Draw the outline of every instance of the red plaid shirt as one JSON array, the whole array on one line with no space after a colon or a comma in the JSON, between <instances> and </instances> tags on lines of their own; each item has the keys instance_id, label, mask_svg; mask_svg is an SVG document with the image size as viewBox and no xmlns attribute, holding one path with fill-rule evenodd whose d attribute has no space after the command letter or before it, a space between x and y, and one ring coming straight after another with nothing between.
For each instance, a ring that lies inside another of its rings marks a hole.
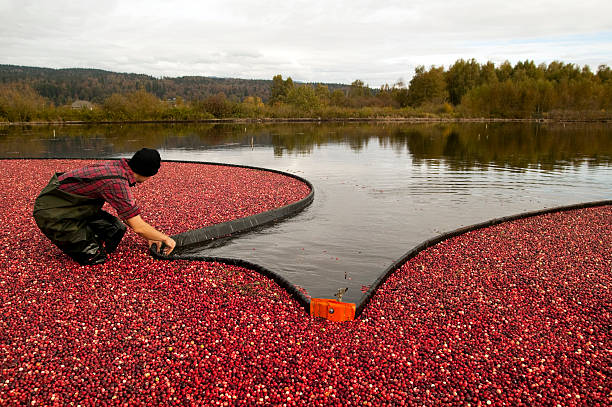
<instances>
[{"instance_id":1,"label":"red plaid shirt","mask_svg":"<svg viewBox=\"0 0 612 407\"><path fill-rule=\"evenodd\" d=\"M59 189L74 194L91 198L102 199L107 202L116 210L119 217L124 220L129 219L140 214L140 209L135 203L132 193L129 187L134 185L136 182L133 171L130 168L126 159L122 159L114 161L107 161L87 166L82 168L67 172L58 177L59 182L69 177L92 178L102 176L116 175L125 177L125 179L118 178L97 180L89 182L77 182L59 185Z\"/></svg>"}]
</instances>

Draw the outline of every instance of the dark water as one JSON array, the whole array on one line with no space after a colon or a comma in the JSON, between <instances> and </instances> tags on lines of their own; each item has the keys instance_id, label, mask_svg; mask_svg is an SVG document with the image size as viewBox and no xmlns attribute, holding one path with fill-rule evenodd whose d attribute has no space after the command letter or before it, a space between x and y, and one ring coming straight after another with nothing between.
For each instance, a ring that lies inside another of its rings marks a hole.
<instances>
[{"instance_id":1,"label":"dark water","mask_svg":"<svg viewBox=\"0 0 612 407\"><path fill-rule=\"evenodd\" d=\"M361 296L361 288L372 283L387 266L417 244L440 233L492 218L555 206L612 198L612 126L603 124L576 125L480 124L436 125L376 124L174 125L131 125L0 128L0 157L106 157L129 156L143 145L161 149L162 158L224 162L278 169L305 177L315 185L315 201L303 213L277 225L227 241L222 247L198 249L200 253L213 256L242 258L266 266L306 289L313 296L331 297L339 288L348 287L344 300L356 302Z\"/></svg>"}]
</instances>

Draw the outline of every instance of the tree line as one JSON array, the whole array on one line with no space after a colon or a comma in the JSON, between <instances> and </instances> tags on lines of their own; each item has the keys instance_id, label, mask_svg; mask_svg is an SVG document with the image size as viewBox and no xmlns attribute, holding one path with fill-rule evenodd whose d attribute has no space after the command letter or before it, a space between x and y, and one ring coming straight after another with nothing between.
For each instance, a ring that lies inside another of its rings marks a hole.
<instances>
[{"instance_id":1,"label":"tree line","mask_svg":"<svg viewBox=\"0 0 612 407\"><path fill-rule=\"evenodd\" d=\"M0 69L0 120L9 122L80 120L84 121L199 120L218 118L297 118L448 117L604 119L612 119L612 70L603 64L594 73L589 67L556 61L549 64L536 64L532 61L517 62L513 67L508 61L497 66L491 62L481 64L474 60L460 59L448 68L418 66L409 84L399 81L391 85L386 84L376 89L357 79L349 85L296 83L289 77L285 79L280 74L238 94L230 90L204 91L203 85L218 78L189 77L159 80L144 75L118 74L94 70L65 70L78 72L78 83L67 81L46 81L44 68ZM56 88L70 89L78 97L58 99L50 96ZM74 99L85 99L94 102L93 106L74 110L70 105ZM90 89L92 97L82 97L84 89ZM83 85L83 78L88 78L89 87Z\"/></svg>"}]
</instances>

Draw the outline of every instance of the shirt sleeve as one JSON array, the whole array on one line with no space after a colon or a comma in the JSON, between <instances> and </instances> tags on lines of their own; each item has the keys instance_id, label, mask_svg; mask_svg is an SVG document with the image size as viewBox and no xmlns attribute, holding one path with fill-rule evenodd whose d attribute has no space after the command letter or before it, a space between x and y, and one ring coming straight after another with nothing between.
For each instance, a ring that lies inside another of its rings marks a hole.
<instances>
[{"instance_id":1,"label":"shirt sleeve","mask_svg":"<svg viewBox=\"0 0 612 407\"><path fill-rule=\"evenodd\" d=\"M110 180L110 181L103 190L102 195L105 201L109 203L117 212L118 216L124 221L140 214L140 209L136 204L128 184L125 180L120 179L118 180Z\"/></svg>"}]
</instances>

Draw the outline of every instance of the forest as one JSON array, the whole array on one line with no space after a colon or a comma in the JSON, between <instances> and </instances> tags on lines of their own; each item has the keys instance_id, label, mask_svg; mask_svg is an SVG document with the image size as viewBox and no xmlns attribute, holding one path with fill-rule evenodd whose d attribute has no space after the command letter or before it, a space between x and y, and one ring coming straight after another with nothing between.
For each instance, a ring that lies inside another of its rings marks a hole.
<instances>
[{"instance_id":1,"label":"forest","mask_svg":"<svg viewBox=\"0 0 612 407\"><path fill-rule=\"evenodd\" d=\"M254 80L195 76L174 78L157 78L147 75L120 73L91 69L55 69L0 65L0 122L62 122L79 121L90 122L123 121L192 121L216 119L263 119L308 118L318 119L353 118L381 119L386 118L467 118L578 120L612 120L612 70L606 65L600 65L595 72L588 67L558 61L537 65L532 61L519 62L514 65L505 62L497 66L491 62L481 64L475 60L460 59L448 68L441 66L418 66L409 82L398 81L374 89L357 78L351 84L299 83L279 74L268 80Z\"/></svg>"}]
</instances>

